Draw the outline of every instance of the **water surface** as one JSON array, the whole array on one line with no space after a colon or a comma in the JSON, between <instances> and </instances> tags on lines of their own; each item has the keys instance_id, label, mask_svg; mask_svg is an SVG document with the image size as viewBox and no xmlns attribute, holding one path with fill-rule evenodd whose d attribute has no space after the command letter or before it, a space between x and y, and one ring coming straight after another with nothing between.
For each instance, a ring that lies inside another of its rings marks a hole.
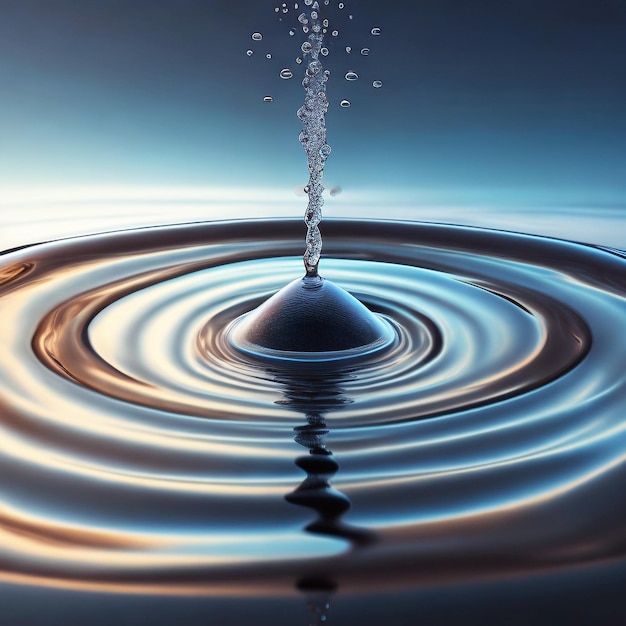
<instances>
[{"instance_id":1,"label":"water surface","mask_svg":"<svg viewBox=\"0 0 626 626\"><path fill-rule=\"evenodd\" d=\"M57 624L79 620L81 606L106 606L108 616L125 612L128 623L166 623L166 618L137 610L145 602L181 608L189 623L203 623L202 611L242 616L258 607L264 623L306 623L306 598L319 611L330 601L330 619L349 624L348 607L361 623L377 623L386 612L398 623L413 623L423 601L432 615L452 619L454 598L486 597L489 615L506 615L505 597L517 603L524 594L552 587L561 614L592 615L591 598L609 597L605 615L618 615L623 606L613 587L623 571L625 509L615 494L624 477L623 379L625 262L622 253L562 241L479 229L409 223L330 221L324 229L326 257L320 273L352 292L394 327L397 339L389 348L350 366L290 368L250 361L228 341L228 325L301 273L302 225L294 221L240 221L145 229L59 241L8 252L2 256L2 410L3 464L1 576L14 616L27 615L32 601L49 607L70 597L72 606L57 610ZM568 597L572 585L584 588L576 598Z\"/></svg>"}]
</instances>

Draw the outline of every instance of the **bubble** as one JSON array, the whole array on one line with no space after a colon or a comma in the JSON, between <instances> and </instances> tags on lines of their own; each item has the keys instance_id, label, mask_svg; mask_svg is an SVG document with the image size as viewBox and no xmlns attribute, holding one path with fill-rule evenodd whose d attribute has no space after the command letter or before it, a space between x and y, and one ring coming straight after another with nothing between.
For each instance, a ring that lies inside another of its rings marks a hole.
<instances>
[{"instance_id":1,"label":"bubble","mask_svg":"<svg viewBox=\"0 0 626 626\"><path fill-rule=\"evenodd\" d=\"M290 69L286 68L285 68L280 71L280 78L285 79L285 80L290 79L293 77L293 73Z\"/></svg>"},{"instance_id":2,"label":"bubble","mask_svg":"<svg viewBox=\"0 0 626 626\"><path fill-rule=\"evenodd\" d=\"M271 53L267 53L266 56L267 59L271 59L272 57Z\"/></svg>"},{"instance_id":3,"label":"bubble","mask_svg":"<svg viewBox=\"0 0 626 626\"><path fill-rule=\"evenodd\" d=\"M276 13L280 12L280 8L279 7L275 7L275 11Z\"/></svg>"},{"instance_id":4,"label":"bubble","mask_svg":"<svg viewBox=\"0 0 626 626\"><path fill-rule=\"evenodd\" d=\"M345 3L341 2L338 4L338 8L341 9L343 9L345 5L343 4Z\"/></svg>"},{"instance_id":5,"label":"bubble","mask_svg":"<svg viewBox=\"0 0 626 626\"><path fill-rule=\"evenodd\" d=\"M349 100L348 100L345 99L340 102L340 106L343 108L347 108L351 106L351 104Z\"/></svg>"},{"instance_id":6,"label":"bubble","mask_svg":"<svg viewBox=\"0 0 626 626\"><path fill-rule=\"evenodd\" d=\"M288 10L285 6L282 10L282 12L286 14L288 11Z\"/></svg>"},{"instance_id":7,"label":"bubble","mask_svg":"<svg viewBox=\"0 0 626 626\"><path fill-rule=\"evenodd\" d=\"M328 56L329 52L328 48L324 47L322 49L321 47L320 53L324 56Z\"/></svg>"},{"instance_id":8,"label":"bubble","mask_svg":"<svg viewBox=\"0 0 626 626\"><path fill-rule=\"evenodd\" d=\"M302 58L298 57L295 60L297 64L302 64L303 62Z\"/></svg>"},{"instance_id":9,"label":"bubble","mask_svg":"<svg viewBox=\"0 0 626 626\"><path fill-rule=\"evenodd\" d=\"M345 79L349 81L355 81L358 79L358 75L354 70L350 70L345 74Z\"/></svg>"},{"instance_id":10,"label":"bubble","mask_svg":"<svg viewBox=\"0 0 626 626\"><path fill-rule=\"evenodd\" d=\"M366 56L368 56L370 52L370 49L368 48L363 48L361 51L361 55Z\"/></svg>"},{"instance_id":11,"label":"bubble","mask_svg":"<svg viewBox=\"0 0 626 626\"><path fill-rule=\"evenodd\" d=\"M308 41L306 41L302 44L301 49L304 54L308 54L312 49L312 44Z\"/></svg>"},{"instance_id":12,"label":"bubble","mask_svg":"<svg viewBox=\"0 0 626 626\"><path fill-rule=\"evenodd\" d=\"M378 80L376 80L372 82L374 88L381 88L383 85L382 81Z\"/></svg>"},{"instance_id":13,"label":"bubble","mask_svg":"<svg viewBox=\"0 0 626 626\"><path fill-rule=\"evenodd\" d=\"M322 23L322 24L326 29L329 25L329 21L328 19L324 19Z\"/></svg>"},{"instance_id":14,"label":"bubble","mask_svg":"<svg viewBox=\"0 0 626 626\"><path fill-rule=\"evenodd\" d=\"M375 27L371 29L371 34L375 36L379 36L381 34L381 30L379 27Z\"/></svg>"},{"instance_id":15,"label":"bubble","mask_svg":"<svg viewBox=\"0 0 626 626\"><path fill-rule=\"evenodd\" d=\"M256 32L252 34L252 40L257 41L261 41L263 38L262 34L257 32Z\"/></svg>"},{"instance_id":16,"label":"bubble","mask_svg":"<svg viewBox=\"0 0 626 626\"><path fill-rule=\"evenodd\" d=\"M320 155L323 159L327 159L331 152L331 146L327 144L324 144L320 150Z\"/></svg>"},{"instance_id":17,"label":"bubble","mask_svg":"<svg viewBox=\"0 0 626 626\"><path fill-rule=\"evenodd\" d=\"M314 21L315 20L318 18L318 13L316 11L312 11L311 13L311 17Z\"/></svg>"},{"instance_id":18,"label":"bubble","mask_svg":"<svg viewBox=\"0 0 626 626\"><path fill-rule=\"evenodd\" d=\"M294 29L290 29L289 34L290 36L294 36L295 35L295 31Z\"/></svg>"},{"instance_id":19,"label":"bubble","mask_svg":"<svg viewBox=\"0 0 626 626\"><path fill-rule=\"evenodd\" d=\"M313 4L313 0L304 0L305 5L307 6L311 6Z\"/></svg>"},{"instance_id":20,"label":"bubble","mask_svg":"<svg viewBox=\"0 0 626 626\"><path fill-rule=\"evenodd\" d=\"M305 13L303 13L299 15L298 20L301 24L308 24L308 19Z\"/></svg>"},{"instance_id":21,"label":"bubble","mask_svg":"<svg viewBox=\"0 0 626 626\"><path fill-rule=\"evenodd\" d=\"M338 30L333 30L331 34L335 37L338 36L339 33Z\"/></svg>"},{"instance_id":22,"label":"bubble","mask_svg":"<svg viewBox=\"0 0 626 626\"><path fill-rule=\"evenodd\" d=\"M273 102L273 97L271 96L265 96L262 101L268 103Z\"/></svg>"},{"instance_id":23,"label":"bubble","mask_svg":"<svg viewBox=\"0 0 626 626\"><path fill-rule=\"evenodd\" d=\"M246 56L251 56L253 55L253 51L249 49L250 50L247 50L246 54L248 55Z\"/></svg>"}]
</instances>

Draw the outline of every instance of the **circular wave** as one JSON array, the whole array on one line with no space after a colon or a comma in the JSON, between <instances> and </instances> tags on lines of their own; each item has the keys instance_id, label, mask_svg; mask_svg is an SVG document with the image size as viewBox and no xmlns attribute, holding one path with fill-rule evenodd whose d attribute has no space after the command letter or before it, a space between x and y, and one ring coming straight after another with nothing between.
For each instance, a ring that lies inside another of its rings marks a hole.
<instances>
[{"instance_id":1,"label":"circular wave","mask_svg":"<svg viewBox=\"0 0 626 626\"><path fill-rule=\"evenodd\" d=\"M0 319L6 354L1 363L0 422L7 452L0 459L7 481L2 487L0 568L2 577L101 587L125 585L186 589L258 588L259 571L274 591L303 575L332 575L345 585L416 584L420 581L567 566L624 554L626 507L614 502L615 483L624 478L626 451L623 368L626 261L618 254L561 241L474 229L408 223L328 221L321 274L350 291L396 329L394 344L350 366L260 366L231 344L227 328L301 273L301 226L296 221L220 223L131 231L44 244L5 254L0 267ZM332 482L354 506L344 519L373 539L357 549L356 532L339 532L339 513L313 531L303 530L311 516L283 498L303 479L294 462L301 444L313 451L323 438L342 466ZM301 428L318 428L303 437Z\"/></svg>"}]
</instances>

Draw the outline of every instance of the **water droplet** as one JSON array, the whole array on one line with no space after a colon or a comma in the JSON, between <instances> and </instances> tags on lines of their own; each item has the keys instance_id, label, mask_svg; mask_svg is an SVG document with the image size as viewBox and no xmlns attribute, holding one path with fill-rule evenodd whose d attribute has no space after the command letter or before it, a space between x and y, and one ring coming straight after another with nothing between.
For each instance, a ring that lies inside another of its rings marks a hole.
<instances>
[{"instance_id":1,"label":"water droplet","mask_svg":"<svg viewBox=\"0 0 626 626\"><path fill-rule=\"evenodd\" d=\"M282 12L286 14L288 11L288 10L286 7L282 9Z\"/></svg>"},{"instance_id":2,"label":"water droplet","mask_svg":"<svg viewBox=\"0 0 626 626\"><path fill-rule=\"evenodd\" d=\"M303 26L302 30L306 35L309 31L309 30L308 26Z\"/></svg>"},{"instance_id":3,"label":"water droplet","mask_svg":"<svg viewBox=\"0 0 626 626\"><path fill-rule=\"evenodd\" d=\"M370 52L370 49L368 48L363 48L361 51L361 55L366 56L368 56Z\"/></svg>"},{"instance_id":4,"label":"water droplet","mask_svg":"<svg viewBox=\"0 0 626 626\"><path fill-rule=\"evenodd\" d=\"M343 9L345 5L344 4L343 2L339 2L338 7L339 9Z\"/></svg>"},{"instance_id":5,"label":"water droplet","mask_svg":"<svg viewBox=\"0 0 626 626\"><path fill-rule=\"evenodd\" d=\"M302 64L303 60L301 59L303 58L297 57L295 60L297 64Z\"/></svg>"},{"instance_id":6,"label":"water droplet","mask_svg":"<svg viewBox=\"0 0 626 626\"><path fill-rule=\"evenodd\" d=\"M351 20L353 20L353 16L351 13L349 16L350 21Z\"/></svg>"},{"instance_id":7,"label":"water droplet","mask_svg":"<svg viewBox=\"0 0 626 626\"><path fill-rule=\"evenodd\" d=\"M267 59L271 59L272 57L271 53L267 53L266 56Z\"/></svg>"},{"instance_id":8,"label":"water droplet","mask_svg":"<svg viewBox=\"0 0 626 626\"><path fill-rule=\"evenodd\" d=\"M263 38L262 34L257 32L256 32L252 34L252 39L255 41L261 41Z\"/></svg>"},{"instance_id":9,"label":"water droplet","mask_svg":"<svg viewBox=\"0 0 626 626\"><path fill-rule=\"evenodd\" d=\"M293 77L293 73L290 69L286 68L285 68L280 71L280 78L285 79L290 79Z\"/></svg>"},{"instance_id":10,"label":"water droplet","mask_svg":"<svg viewBox=\"0 0 626 626\"><path fill-rule=\"evenodd\" d=\"M351 106L351 104L349 100L348 100L345 99L340 102L340 106L343 108L347 108Z\"/></svg>"},{"instance_id":11,"label":"water droplet","mask_svg":"<svg viewBox=\"0 0 626 626\"><path fill-rule=\"evenodd\" d=\"M273 97L271 96L265 96L263 99L264 102L268 103L273 102Z\"/></svg>"},{"instance_id":12,"label":"water droplet","mask_svg":"<svg viewBox=\"0 0 626 626\"><path fill-rule=\"evenodd\" d=\"M316 60L310 62L308 66L308 70L310 70L311 74L314 75L318 74L322 69L322 66L320 62Z\"/></svg>"},{"instance_id":13,"label":"water droplet","mask_svg":"<svg viewBox=\"0 0 626 626\"><path fill-rule=\"evenodd\" d=\"M249 49L250 50L247 50L246 54L248 55L246 56L251 56L253 55L253 51Z\"/></svg>"},{"instance_id":14,"label":"water droplet","mask_svg":"<svg viewBox=\"0 0 626 626\"><path fill-rule=\"evenodd\" d=\"M354 70L350 70L345 74L345 79L349 81L355 81L358 79L358 75Z\"/></svg>"},{"instance_id":15,"label":"water droplet","mask_svg":"<svg viewBox=\"0 0 626 626\"><path fill-rule=\"evenodd\" d=\"M292 36L296 35L295 34L295 30L293 29L292 29L289 31L289 35Z\"/></svg>"},{"instance_id":16,"label":"water droplet","mask_svg":"<svg viewBox=\"0 0 626 626\"><path fill-rule=\"evenodd\" d=\"M328 48L324 47L320 49L320 51L323 56L327 56L329 53L329 52Z\"/></svg>"},{"instance_id":17,"label":"water droplet","mask_svg":"<svg viewBox=\"0 0 626 626\"><path fill-rule=\"evenodd\" d=\"M329 21L328 19L324 19L322 23L323 26L327 28L329 25Z\"/></svg>"},{"instance_id":18,"label":"water droplet","mask_svg":"<svg viewBox=\"0 0 626 626\"><path fill-rule=\"evenodd\" d=\"M275 7L275 11L276 13L280 12L280 8L279 7Z\"/></svg>"},{"instance_id":19,"label":"water droplet","mask_svg":"<svg viewBox=\"0 0 626 626\"><path fill-rule=\"evenodd\" d=\"M381 30L379 27L375 27L371 29L371 34L375 36L379 36L381 34Z\"/></svg>"},{"instance_id":20,"label":"water droplet","mask_svg":"<svg viewBox=\"0 0 626 626\"><path fill-rule=\"evenodd\" d=\"M338 36L339 32L337 30L333 30L331 34L335 37Z\"/></svg>"},{"instance_id":21,"label":"water droplet","mask_svg":"<svg viewBox=\"0 0 626 626\"><path fill-rule=\"evenodd\" d=\"M346 48L345 48L347 53L351 53L352 49L350 46L346 46Z\"/></svg>"},{"instance_id":22,"label":"water droplet","mask_svg":"<svg viewBox=\"0 0 626 626\"><path fill-rule=\"evenodd\" d=\"M381 88L383 85L382 81L378 80L376 80L372 82L374 88Z\"/></svg>"},{"instance_id":23,"label":"water droplet","mask_svg":"<svg viewBox=\"0 0 626 626\"><path fill-rule=\"evenodd\" d=\"M305 5L307 6L311 6L313 2L313 0L304 0Z\"/></svg>"}]
</instances>

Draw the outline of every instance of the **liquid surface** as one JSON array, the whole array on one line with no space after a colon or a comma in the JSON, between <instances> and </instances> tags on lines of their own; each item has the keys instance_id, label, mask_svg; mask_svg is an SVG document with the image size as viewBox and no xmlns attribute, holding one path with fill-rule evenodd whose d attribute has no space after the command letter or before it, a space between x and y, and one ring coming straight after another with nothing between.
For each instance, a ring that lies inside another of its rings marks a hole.
<instances>
[{"instance_id":1,"label":"liquid surface","mask_svg":"<svg viewBox=\"0 0 626 626\"><path fill-rule=\"evenodd\" d=\"M4 254L0 271L0 332L5 349L0 372L2 455L1 516L0 579L6 584L98 592L284 598L312 594L315 613L331 596L417 592L428 587L575 571L624 559L626 508L616 494L625 477L626 432L623 409L626 386L623 374L626 262L622 254L554 240L473 229L404 223L328 221L324 275L349 291L395 327L395 344L351 367L263 368L230 345L226 329L235 318L252 309L300 273L301 226L297 221L256 221L146 229L43 244Z\"/></svg>"}]
</instances>

